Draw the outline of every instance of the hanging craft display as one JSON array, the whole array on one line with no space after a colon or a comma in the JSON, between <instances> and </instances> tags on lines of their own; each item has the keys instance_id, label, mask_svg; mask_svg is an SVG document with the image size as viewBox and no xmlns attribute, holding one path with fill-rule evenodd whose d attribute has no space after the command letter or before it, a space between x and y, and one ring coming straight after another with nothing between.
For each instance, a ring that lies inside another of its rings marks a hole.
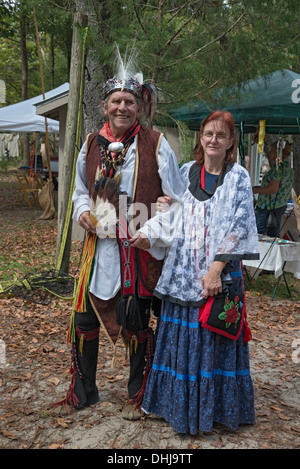
<instances>
[{"instance_id":1,"label":"hanging craft display","mask_svg":"<svg viewBox=\"0 0 300 469\"><path fill-rule=\"evenodd\" d=\"M258 151L261 155L263 152L265 135L265 127L266 121L264 120L260 120L259 123L259 128L258 145Z\"/></svg>"}]
</instances>

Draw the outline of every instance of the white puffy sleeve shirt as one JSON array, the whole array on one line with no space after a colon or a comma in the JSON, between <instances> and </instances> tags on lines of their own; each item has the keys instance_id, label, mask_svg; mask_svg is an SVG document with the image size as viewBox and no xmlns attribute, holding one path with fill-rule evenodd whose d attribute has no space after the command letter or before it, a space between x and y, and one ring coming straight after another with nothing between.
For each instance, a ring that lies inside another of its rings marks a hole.
<instances>
[{"instance_id":1,"label":"white puffy sleeve shirt","mask_svg":"<svg viewBox=\"0 0 300 469\"><path fill-rule=\"evenodd\" d=\"M202 280L214 261L253 259L259 259L259 251L257 230L256 226L250 177L246 169L235 163L225 175L223 182L215 191L211 197L202 200L190 191L189 171L194 163L190 162L183 167L181 173L187 188L182 197L181 215L178 219L177 228L177 235L173 241L165 259L163 270L156 287L155 295L182 304L200 305L203 300L203 289Z\"/></svg>"},{"instance_id":2,"label":"white puffy sleeve shirt","mask_svg":"<svg viewBox=\"0 0 300 469\"><path fill-rule=\"evenodd\" d=\"M158 158L159 175L161 180L163 193L173 199L172 209L165 214L159 213L149 220L141 230L149 237L151 247L149 251L156 259L163 259L174 237L173 229L176 225L175 214L176 208L181 202L181 198L185 189L180 173L176 156L163 136L159 149ZM89 289L96 297L106 300L114 297L119 290L121 285L120 259L118 243L116 238L98 238L95 255L94 268ZM86 144L84 144L78 156L76 171L75 189L72 198L74 206L73 219L77 223L82 212L90 210L90 201L86 175ZM121 170L122 178L120 189L132 197L133 193L133 182L136 153L136 138L128 150Z\"/></svg>"}]
</instances>

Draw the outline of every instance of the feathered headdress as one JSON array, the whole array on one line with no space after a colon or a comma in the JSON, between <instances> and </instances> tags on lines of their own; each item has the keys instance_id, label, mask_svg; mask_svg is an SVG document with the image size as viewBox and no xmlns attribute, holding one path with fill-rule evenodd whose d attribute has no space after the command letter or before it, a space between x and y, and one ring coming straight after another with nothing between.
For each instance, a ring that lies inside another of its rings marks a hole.
<instances>
[{"instance_id":1,"label":"feathered headdress","mask_svg":"<svg viewBox=\"0 0 300 469\"><path fill-rule=\"evenodd\" d=\"M127 46L124 58L122 58L119 49L118 45L116 45L116 66L115 64L116 71L114 76L106 81L103 87L103 93L104 99L111 93L115 91L126 91L130 92L140 99L142 96L142 90L143 74L140 72L136 72L137 66L137 53L134 48L130 49Z\"/></svg>"},{"instance_id":2,"label":"feathered headdress","mask_svg":"<svg viewBox=\"0 0 300 469\"><path fill-rule=\"evenodd\" d=\"M143 73L139 69L137 62L138 53L135 47L131 48L127 47L125 53L124 58L121 57L120 51L118 46L116 43L115 75L104 83L103 88L103 99L107 98L112 92L119 91L126 91L131 93L141 100L143 106L141 118L146 121L151 122L155 113L157 102L157 91L155 86L148 83L144 83L143 78Z\"/></svg>"}]
</instances>

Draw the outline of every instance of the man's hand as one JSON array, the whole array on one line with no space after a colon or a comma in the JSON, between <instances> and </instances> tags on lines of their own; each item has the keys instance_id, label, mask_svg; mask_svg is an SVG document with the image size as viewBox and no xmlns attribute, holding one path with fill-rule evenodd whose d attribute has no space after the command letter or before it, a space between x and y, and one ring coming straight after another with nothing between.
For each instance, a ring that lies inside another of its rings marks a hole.
<instances>
[{"instance_id":1,"label":"man's hand","mask_svg":"<svg viewBox=\"0 0 300 469\"><path fill-rule=\"evenodd\" d=\"M96 231L96 227L90 218L90 211L86 211L82 213L79 218L79 223L81 227L88 231L95 233Z\"/></svg>"},{"instance_id":2,"label":"man's hand","mask_svg":"<svg viewBox=\"0 0 300 469\"><path fill-rule=\"evenodd\" d=\"M136 247L142 249L142 250L146 250L150 249L150 242L149 240L144 233L139 232L135 233L130 240L130 243L132 247Z\"/></svg>"},{"instance_id":3,"label":"man's hand","mask_svg":"<svg viewBox=\"0 0 300 469\"><path fill-rule=\"evenodd\" d=\"M252 188L253 194L271 195L276 193L278 191L279 187L279 183L277 180L273 179L272 179L267 186L263 187L264 186L253 186Z\"/></svg>"}]
</instances>

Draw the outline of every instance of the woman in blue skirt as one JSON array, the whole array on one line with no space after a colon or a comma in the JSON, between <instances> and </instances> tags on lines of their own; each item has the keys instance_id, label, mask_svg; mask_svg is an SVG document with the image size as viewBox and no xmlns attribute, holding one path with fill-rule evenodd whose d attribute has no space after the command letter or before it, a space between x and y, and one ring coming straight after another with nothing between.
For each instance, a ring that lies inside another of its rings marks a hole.
<instances>
[{"instance_id":1,"label":"woman in blue skirt","mask_svg":"<svg viewBox=\"0 0 300 469\"><path fill-rule=\"evenodd\" d=\"M166 257L162 273L154 294L163 301L157 328L155 353L143 401L143 410L161 417L167 421L176 432L195 434L199 431L211 431L215 421L235 430L241 424L253 424L255 419L253 386L250 374L248 342L250 335L246 320L242 268L242 259L257 259L259 255L251 182L247 171L231 159L236 147L235 125L232 115L227 112L215 111L202 122L199 140L195 153L195 161L185 164L181 169L186 188L180 205L177 209L176 234ZM237 307L230 308L231 318L228 311L221 316L223 331L207 326L203 314L203 307L224 290L236 293L233 302ZM227 333L230 324L235 331L233 335ZM235 327L240 320L240 328Z\"/></svg>"}]
</instances>

